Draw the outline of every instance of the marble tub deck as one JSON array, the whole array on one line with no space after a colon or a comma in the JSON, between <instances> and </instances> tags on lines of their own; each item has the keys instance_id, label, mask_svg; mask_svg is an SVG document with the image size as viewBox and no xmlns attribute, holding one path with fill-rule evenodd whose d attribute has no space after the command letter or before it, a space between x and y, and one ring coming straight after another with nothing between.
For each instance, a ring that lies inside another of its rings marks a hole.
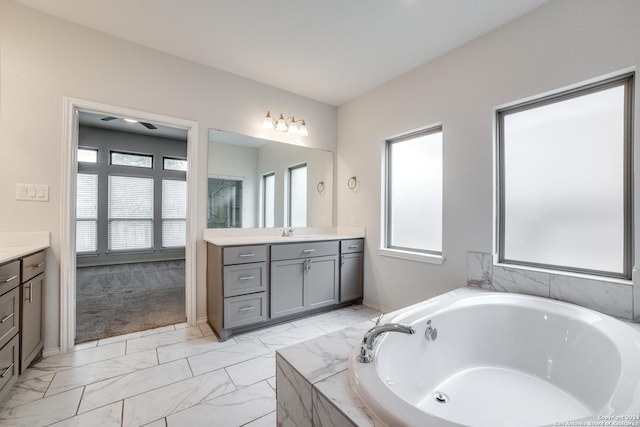
<instances>
[{"instance_id":1,"label":"marble tub deck","mask_svg":"<svg viewBox=\"0 0 640 427\"><path fill-rule=\"evenodd\" d=\"M208 326L192 327L185 323L95 341L76 346L73 352L46 357L26 370L4 401L0 403L0 426L43 426L135 426L168 427L180 426L263 427L276 425L276 350L361 323L373 325L371 319L379 313L365 306L352 306L235 336L224 342L219 342Z\"/></svg>"},{"instance_id":2,"label":"marble tub deck","mask_svg":"<svg viewBox=\"0 0 640 427\"><path fill-rule=\"evenodd\" d=\"M353 354L353 350L357 348L365 332L375 324L371 319L335 332L281 349L276 352L277 403L277 416L278 426L293 427L329 426L334 427L380 427L385 425L370 412L351 385L348 372L348 360ZM458 289L438 298L451 298L459 292L474 292L483 293L488 291L471 287ZM623 322L640 332L640 323ZM405 309L387 314L391 317Z\"/></svg>"}]
</instances>

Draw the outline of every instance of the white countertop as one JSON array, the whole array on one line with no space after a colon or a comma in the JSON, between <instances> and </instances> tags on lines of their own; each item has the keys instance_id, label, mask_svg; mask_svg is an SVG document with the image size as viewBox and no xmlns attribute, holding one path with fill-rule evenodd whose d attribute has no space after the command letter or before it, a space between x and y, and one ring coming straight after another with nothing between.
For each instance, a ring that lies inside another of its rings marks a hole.
<instances>
[{"instance_id":1,"label":"white countertop","mask_svg":"<svg viewBox=\"0 0 640 427\"><path fill-rule=\"evenodd\" d=\"M305 242L316 241L337 240L361 238L365 237L364 229L360 228L328 227L320 228L294 228L293 236L289 237L281 237L282 228L260 229L205 229L203 235L203 240L218 246L251 245L254 244L271 244Z\"/></svg>"},{"instance_id":2,"label":"white countertop","mask_svg":"<svg viewBox=\"0 0 640 427\"><path fill-rule=\"evenodd\" d=\"M0 264L14 260L29 254L34 253L49 247L48 243L47 245L28 245L22 246L4 247L0 247Z\"/></svg>"},{"instance_id":3,"label":"white countertop","mask_svg":"<svg viewBox=\"0 0 640 427\"><path fill-rule=\"evenodd\" d=\"M47 248L50 246L50 233L46 231L44 232L0 232L0 264L34 253Z\"/></svg>"}]
</instances>

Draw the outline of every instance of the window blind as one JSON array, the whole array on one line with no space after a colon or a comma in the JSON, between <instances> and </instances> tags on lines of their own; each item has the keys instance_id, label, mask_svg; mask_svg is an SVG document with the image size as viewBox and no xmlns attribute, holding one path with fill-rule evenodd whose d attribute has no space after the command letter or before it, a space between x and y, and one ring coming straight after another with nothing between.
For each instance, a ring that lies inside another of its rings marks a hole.
<instances>
[{"instance_id":1,"label":"window blind","mask_svg":"<svg viewBox=\"0 0 640 427\"><path fill-rule=\"evenodd\" d=\"M117 251L123 250L153 249L153 178L148 178L110 175L109 180L108 232L109 238L109 250Z\"/></svg>"}]
</instances>

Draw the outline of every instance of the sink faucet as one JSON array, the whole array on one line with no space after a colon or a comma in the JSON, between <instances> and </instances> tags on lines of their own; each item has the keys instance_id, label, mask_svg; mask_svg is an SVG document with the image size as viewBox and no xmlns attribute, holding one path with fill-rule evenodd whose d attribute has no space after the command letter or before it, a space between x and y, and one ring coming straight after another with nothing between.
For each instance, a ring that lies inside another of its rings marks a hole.
<instances>
[{"instance_id":1,"label":"sink faucet","mask_svg":"<svg viewBox=\"0 0 640 427\"><path fill-rule=\"evenodd\" d=\"M361 343L360 353L356 358L359 363L370 363L373 359L371 352L376 338L383 333L388 332L399 332L407 334L414 334L415 330L411 326L395 323L379 324L382 316L381 314L375 326L366 332Z\"/></svg>"},{"instance_id":2,"label":"sink faucet","mask_svg":"<svg viewBox=\"0 0 640 427\"><path fill-rule=\"evenodd\" d=\"M281 237L292 237L293 235L294 229L292 228L283 228L282 231Z\"/></svg>"}]
</instances>

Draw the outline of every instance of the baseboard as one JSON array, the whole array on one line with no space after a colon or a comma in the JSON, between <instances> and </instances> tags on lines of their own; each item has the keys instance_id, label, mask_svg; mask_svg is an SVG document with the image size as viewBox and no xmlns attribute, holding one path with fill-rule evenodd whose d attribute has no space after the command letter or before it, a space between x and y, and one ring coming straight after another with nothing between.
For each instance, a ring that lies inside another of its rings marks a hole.
<instances>
[{"instance_id":1,"label":"baseboard","mask_svg":"<svg viewBox=\"0 0 640 427\"><path fill-rule=\"evenodd\" d=\"M47 348L43 349L42 357L48 357L60 353L60 347L53 347L51 348Z\"/></svg>"},{"instance_id":2,"label":"baseboard","mask_svg":"<svg viewBox=\"0 0 640 427\"><path fill-rule=\"evenodd\" d=\"M198 318L196 322L196 325L201 325L206 324L208 323L208 319L205 315L205 317Z\"/></svg>"}]
</instances>

